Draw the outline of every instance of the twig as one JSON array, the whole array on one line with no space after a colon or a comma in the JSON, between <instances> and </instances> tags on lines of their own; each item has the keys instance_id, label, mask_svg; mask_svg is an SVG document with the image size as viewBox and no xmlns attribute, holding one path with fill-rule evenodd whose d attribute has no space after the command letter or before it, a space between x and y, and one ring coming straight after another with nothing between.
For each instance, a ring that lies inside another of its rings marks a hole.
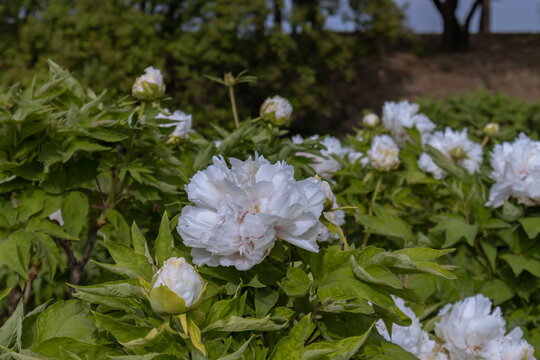
<instances>
[{"instance_id":1,"label":"twig","mask_svg":"<svg viewBox=\"0 0 540 360\"><path fill-rule=\"evenodd\" d=\"M39 273L40 267L40 263L38 262L32 262L32 266L30 270L28 275L28 279L24 290L23 299L23 307L26 308L30 298L32 285L34 281Z\"/></svg>"},{"instance_id":2,"label":"twig","mask_svg":"<svg viewBox=\"0 0 540 360\"><path fill-rule=\"evenodd\" d=\"M230 99L232 106L233 115L236 127L237 128L241 127L240 126L237 110L236 105L235 99L234 90L232 86L229 86L229 93Z\"/></svg>"}]
</instances>

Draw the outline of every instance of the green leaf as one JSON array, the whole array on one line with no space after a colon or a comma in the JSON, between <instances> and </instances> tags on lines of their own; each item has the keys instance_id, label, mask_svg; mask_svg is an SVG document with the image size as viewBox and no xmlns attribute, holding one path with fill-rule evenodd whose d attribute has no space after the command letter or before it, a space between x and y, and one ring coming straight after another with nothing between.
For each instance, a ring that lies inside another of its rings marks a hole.
<instances>
[{"instance_id":1,"label":"green leaf","mask_svg":"<svg viewBox=\"0 0 540 360\"><path fill-rule=\"evenodd\" d=\"M164 212L161 222L159 230L158 236L155 242L154 252L157 266L160 267L162 266L164 262L174 255L173 246L174 248L174 241L171 233L170 228L169 220L167 212Z\"/></svg>"},{"instance_id":2,"label":"green leaf","mask_svg":"<svg viewBox=\"0 0 540 360\"><path fill-rule=\"evenodd\" d=\"M408 256L412 261L428 261L436 259L440 257L452 252L456 249L446 249L440 250L428 248L415 247L417 248L408 248L397 250L392 253L397 254L404 254Z\"/></svg>"},{"instance_id":3,"label":"green leaf","mask_svg":"<svg viewBox=\"0 0 540 360\"><path fill-rule=\"evenodd\" d=\"M67 301L59 301L51 305L43 312L39 315L35 325L35 330L37 334L36 344L32 348L48 340L55 338L70 338L90 343L93 341L92 334L95 329L94 322L87 317L88 309L87 305L78 300L71 300Z\"/></svg>"},{"instance_id":4,"label":"green leaf","mask_svg":"<svg viewBox=\"0 0 540 360\"><path fill-rule=\"evenodd\" d=\"M208 326L215 322L219 320L225 319L231 316L242 316L244 312L247 295L247 291L243 295L230 299L226 299L215 302L212 306L208 312L206 319L205 325Z\"/></svg>"},{"instance_id":5,"label":"green leaf","mask_svg":"<svg viewBox=\"0 0 540 360\"><path fill-rule=\"evenodd\" d=\"M150 281L153 275L153 270L146 257L142 255L135 253L133 249L121 243L108 241L105 241L105 244L117 266L118 267L124 269L127 276L134 278L141 277L148 281Z\"/></svg>"},{"instance_id":6,"label":"green leaf","mask_svg":"<svg viewBox=\"0 0 540 360\"><path fill-rule=\"evenodd\" d=\"M301 360L320 360L324 359L331 360L347 360L353 357L358 351L365 341L371 331L372 327L362 336L356 336L343 339L342 340L326 341L317 342L310 345L305 348L306 352L302 355Z\"/></svg>"},{"instance_id":7,"label":"green leaf","mask_svg":"<svg viewBox=\"0 0 540 360\"><path fill-rule=\"evenodd\" d=\"M95 312L91 312L96 320L97 326L111 333L116 340L121 343L126 343L133 340L146 336L152 328L147 327L137 326L126 324L115 319L109 316Z\"/></svg>"},{"instance_id":8,"label":"green leaf","mask_svg":"<svg viewBox=\"0 0 540 360\"><path fill-rule=\"evenodd\" d=\"M310 335L315 329L315 325L311 322L310 313L301 319L290 331L288 336L284 337L279 341L269 359L270 360L277 360L300 359L304 352L304 344Z\"/></svg>"},{"instance_id":9,"label":"green leaf","mask_svg":"<svg viewBox=\"0 0 540 360\"><path fill-rule=\"evenodd\" d=\"M299 268L289 268L286 276L279 285L283 290L287 296L292 297L301 297L307 294L311 286L311 280L307 274L303 270Z\"/></svg>"},{"instance_id":10,"label":"green leaf","mask_svg":"<svg viewBox=\"0 0 540 360\"><path fill-rule=\"evenodd\" d=\"M360 280L365 282L384 285L389 286L393 288L399 289L403 288L402 282L387 268L383 265L375 264L369 265L365 268L357 263L353 255L351 255L350 261L354 275Z\"/></svg>"},{"instance_id":11,"label":"green leaf","mask_svg":"<svg viewBox=\"0 0 540 360\"><path fill-rule=\"evenodd\" d=\"M513 271L516 276L519 276L523 270L526 270L530 273L539 278L540 278L540 261L528 257L524 255L505 254L500 257L503 259L509 264Z\"/></svg>"},{"instance_id":12,"label":"green leaf","mask_svg":"<svg viewBox=\"0 0 540 360\"><path fill-rule=\"evenodd\" d=\"M133 222L131 229L131 236L133 247L136 253L140 255L144 255L148 260L149 263L153 265L154 264L148 248L147 242L143 234L140 232L136 222Z\"/></svg>"},{"instance_id":13,"label":"green leaf","mask_svg":"<svg viewBox=\"0 0 540 360\"><path fill-rule=\"evenodd\" d=\"M5 289L1 291L0 292L0 301L6 297L8 296L12 289L13 288L8 288L6 289Z\"/></svg>"},{"instance_id":14,"label":"green leaf","mask_svg":"<svg viewBox=\"0 0 540 360\"><path fill-rule=\"evenodd\" d=\"M540 217L531 217L529 218L524 218L518 219L530 240L533 239L537 237L540 232Z\"/></svg>"},{"instance_id":15,"label":"green leaf","mask_svg":"<svg viewBox=\"0 0 540 360\"><path fill-rule=\"evenodd\" d=\"M233 353L226 356L221 357L220 360L235 360L244 359L243 355L248 347L251 341L254 337L254 335L253 335Z\"/></svg>"},{"instance_id":16,"label":"green leaf","mask_svg":"<svg viewBox=\"0 0 540 360\"><path fill-rule=\"evenodd\" d=\"M450 216L438 223L432 230L433 232L444 231L446 236L446 239L443 247L449 247L455 244L462 238L466 239L470 246L474 246L474 240L476 236L478 228L478 225L472 225L467 222L464 218L460 217L450 217Z\"/></svg>"},{"instance_id":17,"label":"green leaf","mask_svg":"<svg viewBox=\"0 0 540 360\"><path fill-rule=\"evenodd\" d=\"M377 216L361 215L358 216L359 222L366 227L369 232L380 235L401 239L409 243L413 238L411 226L400 218L386 211L382 208L374 205L374 209Z\"/></svg>"},{"instance_id":18,"label":"green leaf","mask_svg":"<svg viewBox=\"0 0 540 360\"><path fill-rule=\"evenodd\" d=\"M64 197L61 208L63 220L65 224L64 227L68 233L77 238L85 225L86 225L89 208L87 196L80 192L69 192Z\"/></svg>"},{"instance_id":19,"label":"green leaf","mask_svg":"<svg viewBox=\"0 0 540 360\"><path fill-rule=\"evenodd\" d=\"M10 347L11 344L21 330L22 325L23 313L23 302L21 299L13 313L0 329L0 345L7 347Z\"/></svg>"},{"instance_id":20,"label":"green leaf","mask_svg":"<svg viewBox=\"0 0 540 360\"><path fill-rule=\"evenodd\" d=\"M18 274L26 281L30 260L30 251L32 244L32 235L25 231L18 231L10 234L7 240L0 242L0 265L5 265Z\"/></svg>"},{"instance_id":21,"label":"green leaf","mask_svg":"<svg viewBox=\"0 0 540 360\"><path fill-rule=\"evenodd\" d=\"M498 279L492 279L494 280L489 280L483 283L482 288L481 286L480 292L489 298L493 300L494 305L498 305L502 303L507 300L511 299L514 295L514 293L502 280Z\"/></svg>"},{"instance_id":22,"label":"green leaf","mask_svg":"<svg viewBox=\"0 0 540 360\"><path fill-rule=\"evenodd\" d=\"M280 330L286 326L286 323L278 324L270 320L270 314L265 317L260 319L254 318L246 318L235 316L231 316L225 319L219 320L212 323L203 329L203 332L216 331L232 332L247 331L275 331Z\"/></svg>"},{"instance_id":23,"label":"green leaf","mask_svg":"<svg viewBox=\"0 0 540 360\"><path fill-rule=\"evenodd\" d=\"M268 313L276 304L279 298L279 293L270 289L255 289L255 293L254 302L256 313L256 317L259 318L263 317L268 314Z\"/></svg>"}]
</instances>

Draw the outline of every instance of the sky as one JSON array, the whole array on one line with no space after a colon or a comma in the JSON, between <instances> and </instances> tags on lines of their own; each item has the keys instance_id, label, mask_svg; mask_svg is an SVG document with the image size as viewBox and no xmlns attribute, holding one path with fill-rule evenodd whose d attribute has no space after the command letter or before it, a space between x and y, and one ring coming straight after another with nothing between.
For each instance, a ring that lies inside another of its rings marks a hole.
<instances>
[{"instance_id":1,"label":"sky","mask_svg":"<svg viewBox=\"0 0 540 360\"><path fill-rule=\"evenodd\" d=\"M540 33L540 0L492 0L491 5L492 14L491 31L507 33L516 32L523 32L527 33L531 32ZM435 8L432 0L393 0L398 4L407 6L405 11L407 18L406 25L415 32L420 33L434 33L442 31L442 20L439 14ZM350 25L344 24L340 14L327 19L326 27L333 30L344 31L351 30ZM461 20L465 18L467 12L474 0L460 0L459 4L458 13ZM478 26L479 11L478 10L471 24L471 28L475 33Z\"/></svg>"}]
</instances>

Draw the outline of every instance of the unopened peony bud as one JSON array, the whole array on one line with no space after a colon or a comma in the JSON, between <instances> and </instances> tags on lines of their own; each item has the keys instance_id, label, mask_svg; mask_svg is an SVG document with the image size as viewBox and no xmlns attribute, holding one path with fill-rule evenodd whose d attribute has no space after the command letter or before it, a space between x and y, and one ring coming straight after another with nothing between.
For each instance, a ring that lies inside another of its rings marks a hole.
<instances>
[{"instance_id":1,"label":"unopened peony bud","mask_svg":"<svg viewBox=\"0 0 540 360\"><path fill-rule=\"evenodd\" d=\"M466 155L464 150L463 147L459 146L453 148L450 153L453 159L457 161L463 159Z\"/></svg>"},{"instance_id":2,"label":"unopened peony bud","mask_svg":"<svg viewBox=\"0 0 540 360\"><path fill-rule=\"evenodd\" d=\"M163 314L182 314L196 307L201 303L206 287L206 285L193 266L187 263L183 257L179 258L173 257L164 262L160 270L155 274L150 295L150 300L152 308L155 312Z\"/></svg>"},{"instance_id":3,"label":"unopened peony bud","mask_svg":"<svg viewBox=\"0 0 540 360\"><path fill-rule=\"evenodd\" d=\"M375 127L379 124L380 120L378 116L374 113L371 113L364 116L362 121L365 127Z\"/></svg>"},{"instance_id":4,"label":"unopened peony bud","mask_svg":"<svg viewBox=\"0 0 540 360\"><path fill-rule=\"evenodd\" d=\"M155 69L150 66L145 69L145 74L137 78L135 82L132 87L132 92L134 97L144 100L152 100L157 98L163 95L165 91L165 86L161 72L159 69Z\"/></svg>"},{"instance_id":5,"label":"unopened peony bud","mask_svg":"<svg viewBox=\"0 0 540 360\"><path fill-rule=\"evenodd\" d=\"M496 123L489 123L484 127L483 131L486 135L490 136L494 136L498 134L500 129L498 124Z\"/></svg>"},{"instance_id":6,"label":"unopened peony bud","mask_svg":"<svg viewBox=\"0 0 540 360\"><path fill-rule=\"evenodd\" d=\"M293 110L291 103L286 99L277 95L270 98L267 98L262 105L260 111L260 116L276 126L288 125L290 121Z\"/></svg>"}]
</instances>

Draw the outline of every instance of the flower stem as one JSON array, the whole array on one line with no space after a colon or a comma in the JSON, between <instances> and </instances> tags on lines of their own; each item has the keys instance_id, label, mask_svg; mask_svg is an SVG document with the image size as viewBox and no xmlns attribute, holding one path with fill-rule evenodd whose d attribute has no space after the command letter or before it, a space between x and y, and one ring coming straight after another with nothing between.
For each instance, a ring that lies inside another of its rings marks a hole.
<instances>
[{"instance_id":1,"label":"flower stem","mask_svg":"<svg viewBox=\"0 0 540 360\"><path fill-rule=\"evenodd\" d=\"M241 127L240 126L236 104L233 86L229 86L229 95L232 107L233 115L236 127L237 128Z\"/></svg>"}]
</instances>

